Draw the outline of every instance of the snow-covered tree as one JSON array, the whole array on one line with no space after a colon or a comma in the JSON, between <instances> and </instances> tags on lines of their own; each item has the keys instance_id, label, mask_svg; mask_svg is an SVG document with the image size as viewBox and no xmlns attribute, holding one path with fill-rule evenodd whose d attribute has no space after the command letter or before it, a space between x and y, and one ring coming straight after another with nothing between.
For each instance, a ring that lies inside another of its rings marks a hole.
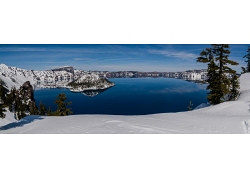
<instances>
[{"instance_id":1,"label":"snow-covered tree","mask_svg":"<svg viewBox=\"0 0 250 180\"><path fill-rule=\"evenodd\" d=\"M4 85L3 81L0 80L0 118L5 118L5 114L6 110L5 107L7 92L8 92L7 88L4 87Z\"/></svg>"},{"instance_id":2,"label":"snow-covered tree","mask_svg":"<svg viewBox=\"0 0 250 180\"><path fill-rule=\"evenodd\" d=\"M15 110L14 106L15 107L14 103L15 105L16 91L18 91L14 88L12 88L8 94L6 100L6 105L8 106L9 110L9 111L14 112Z\"/></svg>"},{"instance_id":3,"label":"snow-covered tree","mask_svg":"<svg viewBox=\"0 0 250 180\"><path fill-rule=\"evenodd\" d=\"M23 100L22 96L21 96L19 91L17 91L16 97L14 101L15 113L14 111L15 115L15 117L18 121L19 120L25 117L26 115L26 111L27 113L26 109L27 107L24 101Z\"/></svg>"},{"instance_id":4,"label":"snow-covered tree","mask_svg":"<svg viewBox=\"0 0 250 180\"><path fill-rule=\"evenodd\" d=\"M30 84L29 82L25 82L18 90L14 88L11 89L10 93L7 94L6 101L6 105L9 109L10 111L14 113L15 117L15 118L19 120L23 118L27 115L33 115L38 114L38 110L35 103L33 88Z\"/></svg>"}]
</instances>

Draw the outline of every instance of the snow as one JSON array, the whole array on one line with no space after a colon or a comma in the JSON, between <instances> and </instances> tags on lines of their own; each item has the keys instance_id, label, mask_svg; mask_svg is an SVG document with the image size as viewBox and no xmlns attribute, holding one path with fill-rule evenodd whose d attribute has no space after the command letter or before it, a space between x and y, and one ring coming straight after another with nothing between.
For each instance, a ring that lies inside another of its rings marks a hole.
<instances>
[{"instance_id":1,"label":"snow","mask_svg":"<svg viewBox=\"0 0 250 180\"><path fill-rule=\"evenodd\" d=\"M13 123L18 121L14 118L14 114L9 111L6 111L5 113L6 117L3 119L0 118L0 127L1 127L8 124Z\"/></svg>"},{"instance_id":2,"label":"snow","mask_svg":"<svg viewBox=\"0 0 250 180\"><path fill-rule=\"evenodd\" d=\"M97 75L93 73L89 74L86 74L82 76L74 82L78 83L82 83L83 81L92 82L94 79L96 81L100 79L101 78Z\"/></svg>"},{"instance_id":3,"label":"snow","mask_svg":"<svg viewBox=\"0 0 250 180\"><path fill-rule=\"evenodd\" d=\"M195 108L194 107L195 110L200 109L207 107L211 106L210 105L209 103L203 103L201 104Z\"/></svg>"},{"instance_id":4,"label":"snow","mask_svg":"<svg viewBox=\"0 0 250 180\"><path fill-rule=\"evenodd\" d=\"M27 81L30 81L32 85L33 83L34 85L34 80L33 76L32 71L23 70L15 67L9 67L4 64L0 64L0 79L4 81L8 89L11 89L13 87L19 88L21 86Z\"/></svg>"},{"instance_id":5,"label":"snow","mask_svg":"<svg viewBox=\"0 0 250 180\"><path fill-rule=\"evenodd\" d=\"M62 117L29 116L18 122L13 122L0 127L0 133L96 133L120 133L118 134L127 133L175 133L206 133L249 133L250 115L250 74L243 74L240 79L241 89L241 94L238 100L222 103L221 104L187 112L172 113L168 113L149 115L133 116L99 115L77 115Z\"/></svg>"},{"instance_id":6,"label":"snow","mask_svg":"<svg viewBox=\"0 0 250 180\"><path fill-rule=\"evenodd\" d=\"M92 90L109 88L109 87L113 86L113 83L109 83L106 81L101 82L100 79L99 75L92 72L93 73L88 73L84 71L78 70L74 70L72 67L72 73L71 71L69 72L65 70L65 68L69 68L71 67L66 67L60 68L56 70L51 70L39 71L27 70L14 67L9 67L4 64L0 64L0 79L4 81L6 85L9 90L14 87L18 89L21 86L27 81L30 81L31 85L35 88L67 88L72 89L72 87L68 86L69 83L75 80L79 83L90 82L94 83L96 84L88 88L84 88L74 89L75 92L80 92L86 90Z\"/></svg>"}]
</instances>

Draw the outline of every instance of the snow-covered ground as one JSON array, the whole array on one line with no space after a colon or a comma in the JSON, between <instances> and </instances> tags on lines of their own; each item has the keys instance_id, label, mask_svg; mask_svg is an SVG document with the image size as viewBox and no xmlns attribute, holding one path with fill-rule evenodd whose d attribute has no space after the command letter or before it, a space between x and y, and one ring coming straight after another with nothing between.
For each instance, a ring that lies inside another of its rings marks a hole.
<instances>
[{"instance_id":1,"label":"snow-covered ground","mask_svg":"<svg viewBox=\"0 0 250 180\"><path fill-rule=\"evenodd\" d=\"M18 122L9 121L11 122L0 127L0 133L99 133L175 133L249 133L250 131L250 78L250 74L243 74L240 79L241 89L241 95L237 101L226 102L221 104L200 109L187 112L157 114L153 115L131 116L101 115L78 115L63 117L52 117L30 116Z\"/></svg>"},{"instance_id":2,"label":"snow-covered ground","mask_svg":"<svg viewBox=\"0 0 250 180\"><path fill-rule=\"evenodd\" d=\"M14 118L14 114L8 111L5 112L6 117L3 119L0 118L0 127L1 127L8 124L17 122L18 121Z\"/></svg>"}]
</instances>

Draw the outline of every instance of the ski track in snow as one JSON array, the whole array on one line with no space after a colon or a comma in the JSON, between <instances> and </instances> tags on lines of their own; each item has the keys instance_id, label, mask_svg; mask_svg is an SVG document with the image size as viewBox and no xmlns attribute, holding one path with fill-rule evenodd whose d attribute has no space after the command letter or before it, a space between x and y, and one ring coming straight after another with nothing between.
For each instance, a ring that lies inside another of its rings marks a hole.
<instances>
[{"instance_id":1,"label":"ski track in snow","mask_svg":"<svg viewBox=\"0 0 250 180\"><path fill-rule=\"evenodd\" d=\"M156 134L160 133L167 134L165 133L178 134L207 134L211 133L220 134L230 134L249 133L250 115L250 74L243 74L240 79L241 89L241 95L237 101L233 101L222 103L221 104L191 111L175 113L168 113L149 115L132 116L110 115L77 115L61 117L29 116L19 121L14 120L13 115L9 111L7 114L5 119L0 119L0 133L26 133L30 134L35 133L41 134L46 133L52 134L56 133L77 134L81 133L100 134L134 134L132 133L141 134Z\"/></svg>"}]
</instances>

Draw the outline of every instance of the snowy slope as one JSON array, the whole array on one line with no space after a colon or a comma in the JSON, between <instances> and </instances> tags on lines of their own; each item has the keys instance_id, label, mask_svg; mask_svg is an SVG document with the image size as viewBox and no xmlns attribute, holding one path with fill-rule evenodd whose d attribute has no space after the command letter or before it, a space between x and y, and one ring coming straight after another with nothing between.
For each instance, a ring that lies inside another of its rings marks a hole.
<instances>
[{"instance_id":1,"label":"snowy slope","mask_svg":"<svg viewBox=\"0 0 250 180\"><path fill-rule=\"evenodd\" d=\"M18 122L11 123L5 126L0 127L0 133L249 133L250 115L250 74L245 74L240 77L241 89L241 97L236 101L226 102L218 105L187 112L173 113L157 114L153 115L133 116L95 115L79 115L64 117L44 117L30 116L17 123Z\"/></svg>"},{"instance_id":2,"label":"snowy slope","mask_svg":"<svg viewBox=\"0 0 250 180\"><path fill-rule=\"evenodd\" d=\"M8 111L5 112L6 117L3 119L0 118L0 127L11 123L17 122L18 121L14 118L14 114Z\"/></svg>"},{"instance_id":3,"label":"snowy slope","mask_svg":"<svg viewBox=\"0 0 250 180\"><path fill-rule=\"evenodd\" d=\"M89 73L84 71L78 70L73 69L73 67L64 67L51 70L39 71L27 70L14 67L9 67L4 64L0 64L0 79L4 81L8 89L14 87L18 88L23 85L26 81L30 81L31 85L35 88L59 88L63 87L72 89L67 85L71 82L75 81L83 83L87 83L91 82L93 85L85 89L81 88L77 91L80 92L86 90L92 90L109 88L115 84L109 82L106 78L100 78L98 74L93 73ZM76 91L78 90L73 90Z\"/></svg>"},{"instance_id":4,"label":"snowy slope","mask_svg":"<svg viewBox=\"0 0 250 180\"><path fill-rule=\"evenodd\" d=\"M13 87L19 88L24 82L29 81L32 83L30 84L35 84L35 78L36 80L35 74L31 71L21 69L14 67L9 67L4 64L0 64L0 79L4 81L7 86L8 89L10 89Z\"/></svg>"}]
</instances>

